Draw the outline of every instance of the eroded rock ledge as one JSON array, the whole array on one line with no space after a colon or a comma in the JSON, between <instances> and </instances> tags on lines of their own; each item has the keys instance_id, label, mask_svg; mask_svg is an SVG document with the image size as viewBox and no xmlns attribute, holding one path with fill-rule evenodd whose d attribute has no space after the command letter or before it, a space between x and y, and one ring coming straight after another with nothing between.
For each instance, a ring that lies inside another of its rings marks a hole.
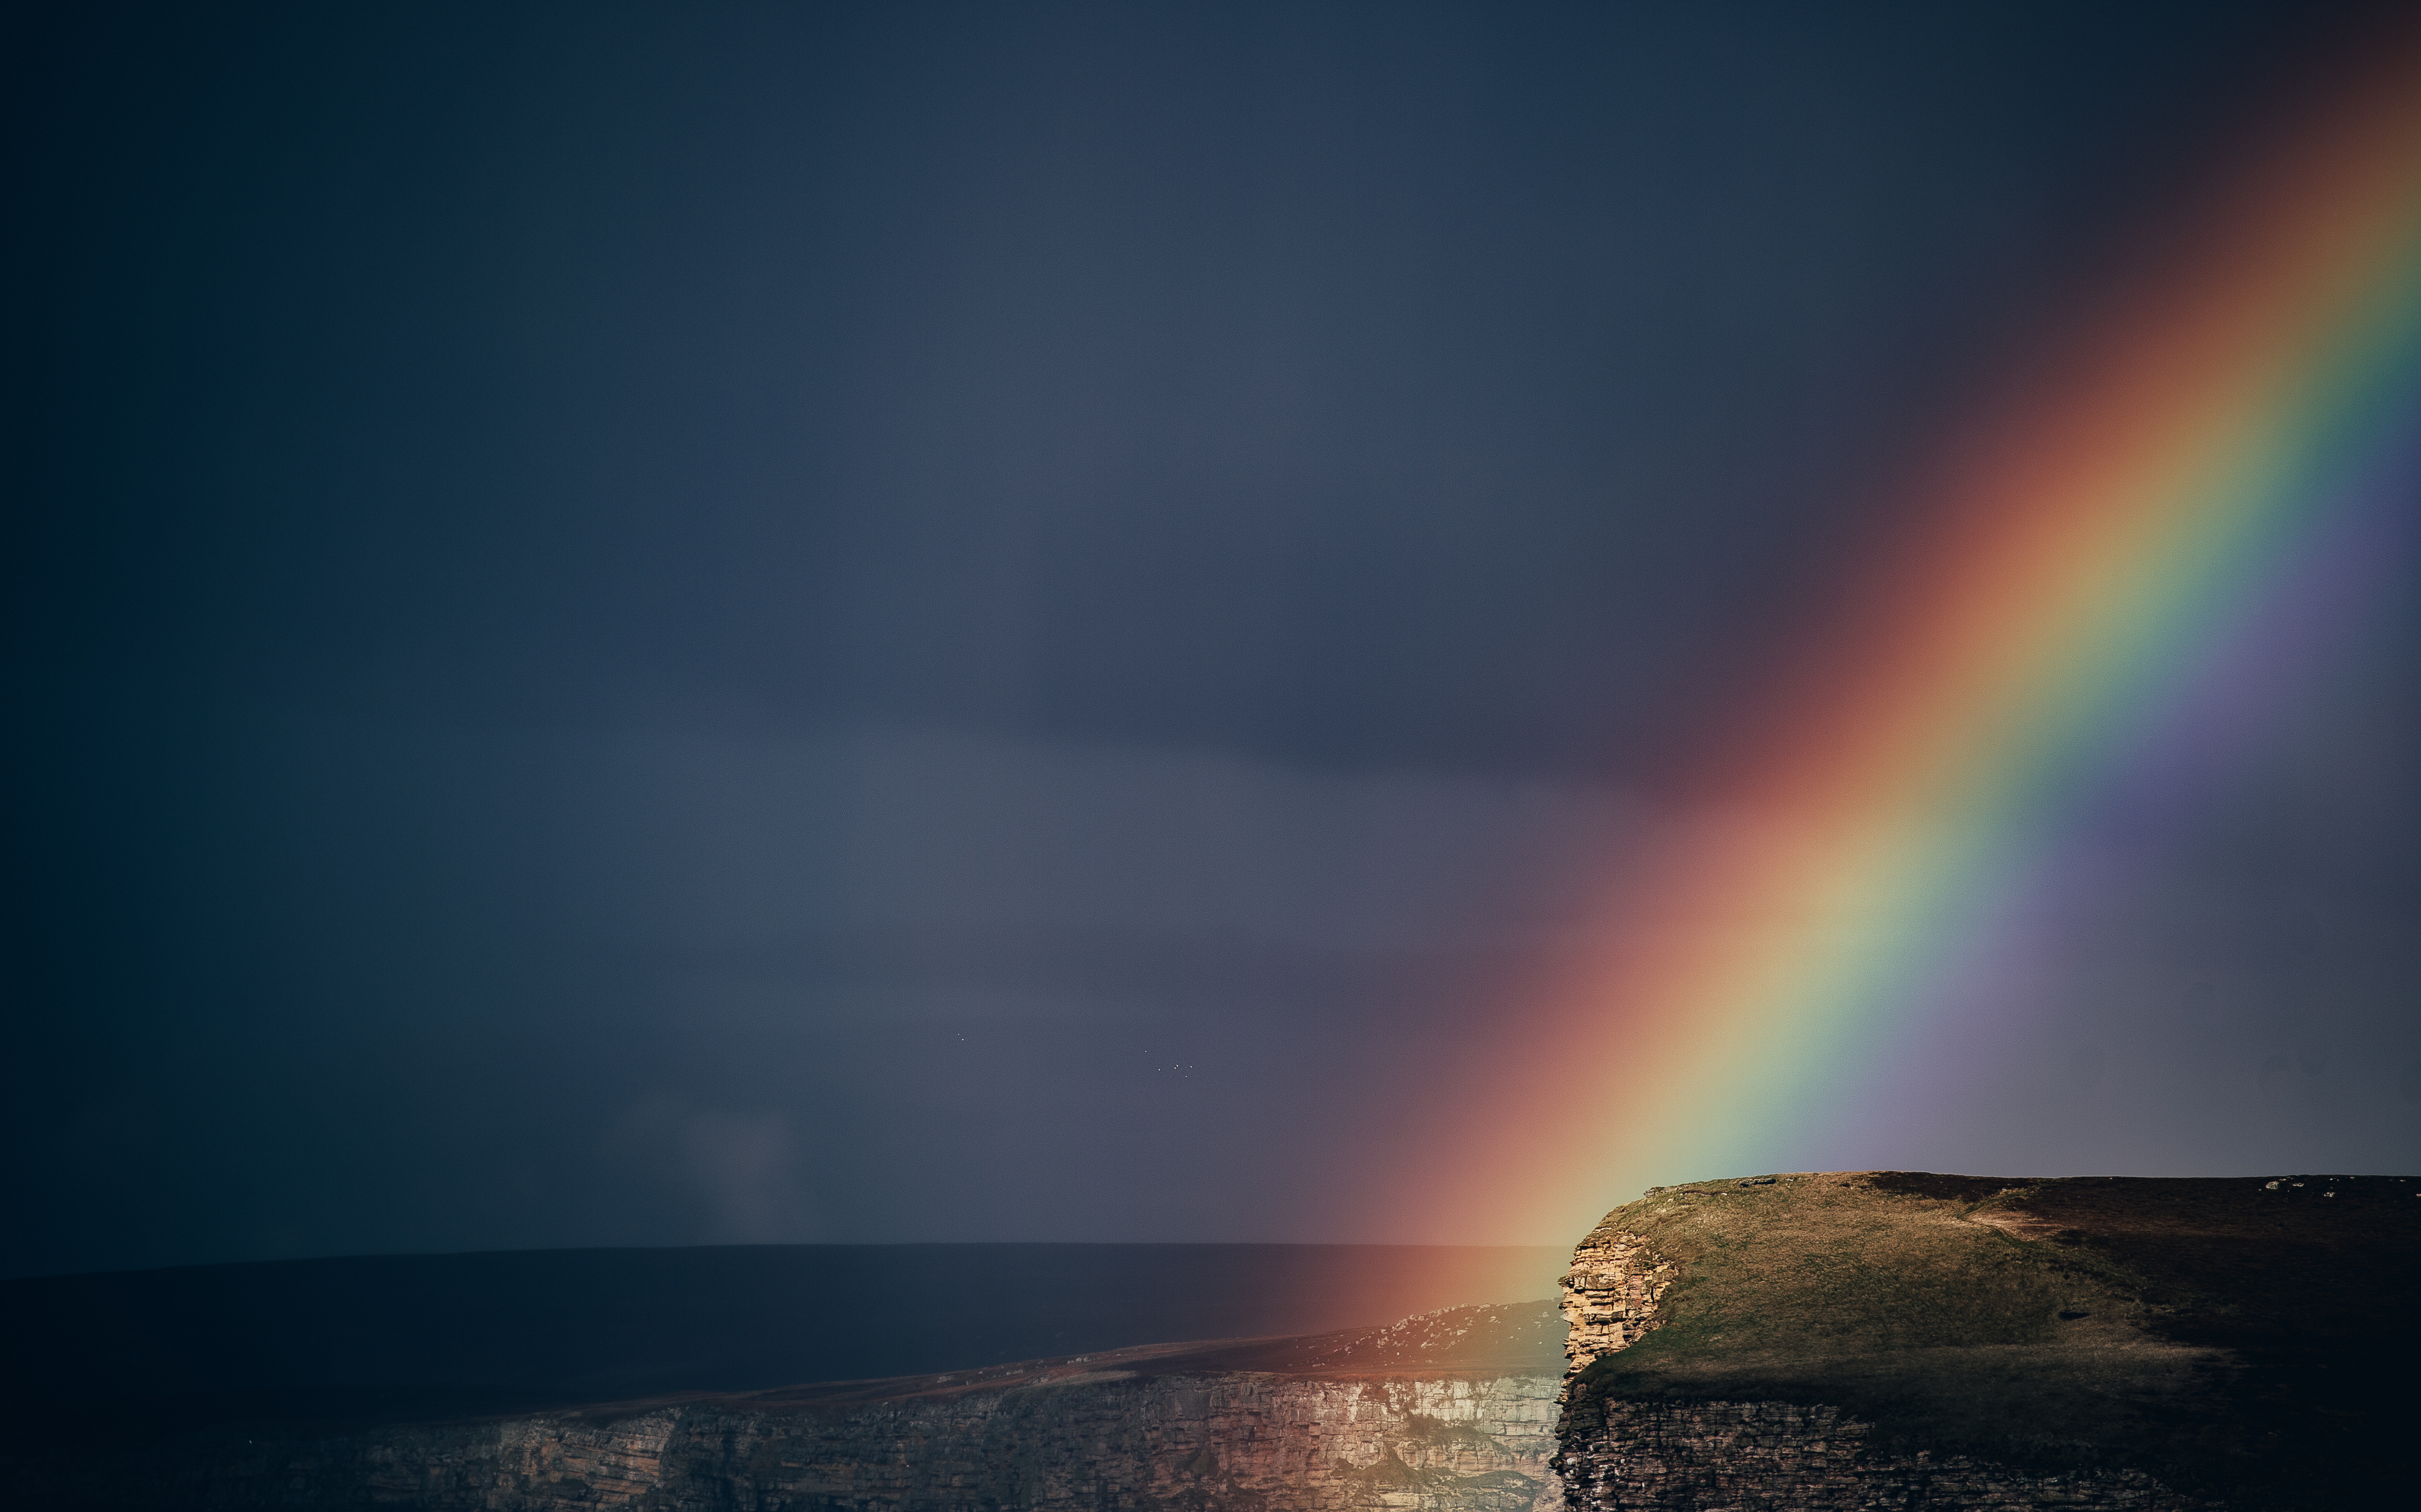
<instances>
[{"instance_id":1,"label":"eroded rock ledge","mask_svg":"<svg viewBox=\"0 0 2421 1512\"><path fill-rule=\"evenodd\" d=\"M1254 1373L1063 1381L870 1406L836 1415L732 1403L684 1403L621 1419L570 1414L516 1420L476 1431L460 1428L386 1434L328 1457L305 1474L366 1488L375 1500L424 1508L568 1508L618 1504L758 1509L1249 1507L1330 1512L1382 1505L1409 1512L1530 1512L1544 1502L1555 1397L1553 1379L1320 1380ZM291 1465L258 1467L266 1476L294 1473Z\"/></svg>"},{"instance_id":2,"label":"eroded rock ledge","mask_svg":"<svg viewBox=\"0 0 2421 1512\"><path fill-rule=\"evenodd\" d=\"M1655 1326L1655 1309L1677 1273L1674 1267L1656 1256L1644 1239L1618 1226L1611 1219L1595 1229L1576 1248L1572 1268L1562 1280L1564 1298L1561 1312L1569 1326L1565 1350L1570 1371L1583 1371L1597 1359L1633 1345Z\"/></svg>"}]
</instances>

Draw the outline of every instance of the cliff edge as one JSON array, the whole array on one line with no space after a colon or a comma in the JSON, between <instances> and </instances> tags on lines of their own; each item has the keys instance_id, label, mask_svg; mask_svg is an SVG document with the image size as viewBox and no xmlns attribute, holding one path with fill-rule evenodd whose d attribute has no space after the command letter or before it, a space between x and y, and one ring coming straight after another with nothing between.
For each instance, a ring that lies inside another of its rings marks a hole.
<instances>
[{"instance_id":1,"label":"cliff edge","mask_svg":"<svg viewBox=\"0 0 2421 1512\"><path fill-rule=\"evenodd\" d=\"M2400 1504L2413 1475L2398 1449L2413 1422L2416 1327L2402 1295L2421 1270L2421 1180L2388 1177L1996 1178L1896 1172L1781 1174L1659 1188L1615 1210L1581 1243L1565 1284L1570 1364L1558 1461L1571 1512L1640 1508L2069 1505L2158 1508L2310 1508Z\"/></svg>"}]
</instances>

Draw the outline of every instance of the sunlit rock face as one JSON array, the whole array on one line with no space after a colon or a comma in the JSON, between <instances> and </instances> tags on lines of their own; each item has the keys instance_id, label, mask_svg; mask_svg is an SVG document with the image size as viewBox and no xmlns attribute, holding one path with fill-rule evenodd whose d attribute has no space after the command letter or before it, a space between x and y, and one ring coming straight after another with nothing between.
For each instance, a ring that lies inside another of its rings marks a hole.
<instances>
[{"instance_id":1,"label":"sunlit rock face","mask_svg":"<svg viewBox=\"0 0 2421 1512\"><path fill-rule=\"evenodd\" d=\"M767 1508L1240 1507L1330 1512L1383 1507L1404 1512L1526 1512L1562 1504L1544 1463L1553 1453L1556 1382L1551 1375L1489 1379L1330 1380L1236 1373L1088 1380L1079 1376L940 1399L868 1404L842 1413L705 1403L667 1407L614 1421L579 1413L520 1419L475 1434L453 1429L390 1434L367 1446L365 1483L375 1496L406 1505L565 1509L654 1497L660 1502Z\"/></svg>"},{"instance_id":2,"label":"sunlit rock face","mask_svg":"<svg viewBox=\"0 0 2421 1512\"><path fill-rule=\"evenodd\" d=\"M1657 1257L1642 1238L1624 1229L1611 1217L1582 1240L1562 1284L1564 1295L1561 1311L1568 1325L1566 1354L1570 1371L1582 1371L1597 1359L1632 1345L1655 1325L1656 1306L1674 1280L1674 1268Z\"/></svg>"}]
</instances>

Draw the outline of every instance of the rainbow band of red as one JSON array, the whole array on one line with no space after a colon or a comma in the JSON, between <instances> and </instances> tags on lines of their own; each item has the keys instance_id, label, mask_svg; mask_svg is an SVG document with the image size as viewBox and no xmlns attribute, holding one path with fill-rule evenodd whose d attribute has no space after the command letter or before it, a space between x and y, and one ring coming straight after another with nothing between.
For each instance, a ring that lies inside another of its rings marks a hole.
<instances>
[{"instance_id":1,"label":"rainbow band of red","mask_svg":"<svg viewBox=\"0 0 2421 1512\"><path fill-rule=\"evenodd\" d=\"M2412 505L2421 421L2421 46L2404 46L2249 163L2168 242L2171 267L2140 273L1937 474L1922 530L1878 555L1850 600L1867 606L1811 644L1759 728L1762 751L1718 799L1623 867L1604 904L1611 941L1538 1002L1507 1006L1496 1062L1466 1102L1481 1119L1442 1122L1391 1202L1430 1214L1437 1238L1568 1239L1642 1185L1763 1168L1842 1098L1863 1095L1858 1068L1932 1007L1988 903L2140 748L2184 689L2244 642L2244 624L2360 509Z\"/></svg>"}]
</instances>

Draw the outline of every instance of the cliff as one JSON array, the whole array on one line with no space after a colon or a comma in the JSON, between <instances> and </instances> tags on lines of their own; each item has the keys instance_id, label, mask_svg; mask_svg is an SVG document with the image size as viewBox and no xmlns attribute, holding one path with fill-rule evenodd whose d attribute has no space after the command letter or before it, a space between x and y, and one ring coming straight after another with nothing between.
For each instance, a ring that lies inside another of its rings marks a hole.
<instances>
[{"instance_id":1,"label":"cliff","mask_svg":"<svg viewBox=\"0 0 2421 1512\"><path fill-rule=\"evenodd\" d=\"M243 1508L364 1505L491 1512L601 1507L900 1512L992 1512L1004 1508L1236 1508L1265 1512L1531 1512L1561 1504L1550 1473L1562 1329L1550 1302L1446 1310L1390 1326L1306 1337L1157 1346L892 1380L836 1383L736 1395L695 1394L566 1411L448 1423L309 1429L260 1423L177 1435L11 1482L31 1504L55 1507Z\"/></svg>"},{"instance_id":2,"label":"cliff","mask_svg":"<svg viewBox=\"0 0 2421 1512\"><path fill-rule=\"evenodd\" d=\"M611 1507L743 1512L1659 1512L2011 1507L2282 1512L2403 1504L2410 1492L2399 1449L2417 1411L2412 1365L2421 1335L2402 1298L2421 1262L2421 1181L2382 1177L2032 1180L1873 1172L1781 1175L1658 1189L1610 1214L1576 1249L1561 1302L1441 1310L1382 1328L1071 1354L961 1371L735 1394L686 1393L570 1410L413 1421L83 1424L80 1438L10 1425L22 1448L0 1472L13 1503L55 1509L378 1507L473 1512Z\"/></svg>"},{"instance_id":3,"label":"cliff","mask_svg":"<svg viewBox=\"0 0 2421 1512\"><path fill-rule=\"evenodd\" d=\"M2311 1508L2401 1504L2411 1475L2397 1450L2421 1405L2411 1383L2417 1331L2400 1297L2421 1267L2421 1181L2388 1177L2007 1179L1878 1172L1781 1175L1658 1189L1611 1213L1581 1244L1565 1283L1572 1366L1556 1461L1571 1510L2001 1506Z\"/></svg>"}]
</instances>

